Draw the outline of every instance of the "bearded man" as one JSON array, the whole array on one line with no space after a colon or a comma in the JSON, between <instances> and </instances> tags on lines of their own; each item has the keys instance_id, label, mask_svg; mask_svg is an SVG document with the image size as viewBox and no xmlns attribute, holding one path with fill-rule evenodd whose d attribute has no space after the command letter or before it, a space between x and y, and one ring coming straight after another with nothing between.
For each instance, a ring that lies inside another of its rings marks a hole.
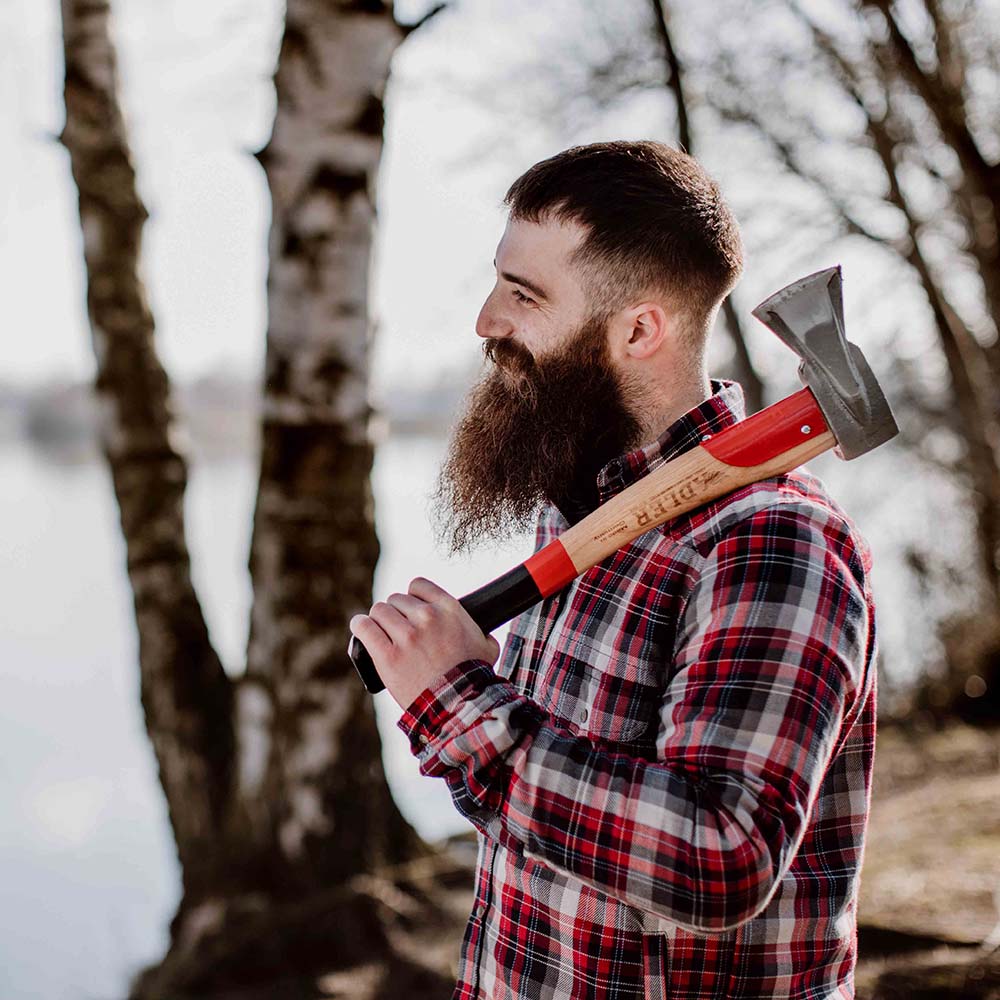
<instances>
[{"instance_id":1,"label":"bearded man","mask_svg":"<svg viewBox=\"0 0 1000 1000\"><path fill-rule=\"evenodd\" d=\"M856 904L869 798L875 723L875 631L868 547L819 481L802 469L744 487L644 534L512 623L501 660L497 641L483 635L456 599L424 578L350 621L403 714L400 722L424 773L445 779L458 809L479 831L475 902L464 939L455 998L811 998L852 998L856 949ZM537 517L538 549L631 483L745 416L739 384L707 378L704 351L718 308L743 269L739 230L716 185L692 158L654 142L612 142L570 149L529 169L508 191L509 221L496 253L497 280L476 322L491 362L455 432L438 489L448 535L457 550Z\"/></svg>"}]
</instances>

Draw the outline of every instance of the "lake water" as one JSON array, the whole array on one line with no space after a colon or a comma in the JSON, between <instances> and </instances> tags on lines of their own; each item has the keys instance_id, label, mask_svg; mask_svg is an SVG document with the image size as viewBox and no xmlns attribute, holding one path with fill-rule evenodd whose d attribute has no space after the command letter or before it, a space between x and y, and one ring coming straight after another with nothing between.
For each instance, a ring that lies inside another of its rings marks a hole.
<instances>
[{"instance_id":1,"label":"lake water","mask_svg":"<svg viewBox=\"0 0 1000 1000\"><path fill-rule=\"evenodd\" d=\"M139 704L135 630L115 507L108 474L101 463L58 464L22 444L0 450L3 626L0 637L0 1000L120 1000L130 974L162 955L178 894L178 869ZM376 580L377 595L404 588L414 574L428 575L456 594L465 593L525 558L532 550L529 536L513 539L505 549L451 562L433 548L425 503L444 445L436 438L389 439L380 449L374 474L378 526L383 549ZM243 660L250 592L245 570L257 463L246 457L194 466L188 497L188 518L195 579L217 648L231 671ZM883 603L883 636L897 651L896 664L927 641L919 616L899 611L914 599L898 567L898 553L913 533L907 519L935 516L927 491L908 490L909 508L901 513L896 501L906 461L889 453L865 475L830 484L851 494L849 508L876 549L876 591ZM376 697L388 779L401 808L422 835L431 839L464 829L440 781L421 778L395 721L398 713L387 693ZM840 474L835 459L824 457L811 467L826 479Z\"/></svg>"}]
</instances>

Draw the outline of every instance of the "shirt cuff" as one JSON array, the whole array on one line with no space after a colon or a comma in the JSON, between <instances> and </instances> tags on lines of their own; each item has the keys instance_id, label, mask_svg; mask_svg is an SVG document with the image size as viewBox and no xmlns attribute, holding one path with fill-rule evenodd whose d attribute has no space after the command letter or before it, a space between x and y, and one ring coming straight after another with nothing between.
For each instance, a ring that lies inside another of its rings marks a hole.
<instances>
[{"instance_id":1,"label":"shirt cuff","mask_svg":"<svg viewBox=\"0 0 1000 1000\"><path fill-rule=\"evenodd\" d=\"M430 687L424 690L403 713L397 724L409 740L413 755L423 755L430 744L441 742L448 737L465 708L491 686L506 688L508 684L502 681L486 661L470 660L460 663L448 671ZM512 688L509 693L489 700L491 705L507 700L517 694Z\"/></svg>"}]
</instances>

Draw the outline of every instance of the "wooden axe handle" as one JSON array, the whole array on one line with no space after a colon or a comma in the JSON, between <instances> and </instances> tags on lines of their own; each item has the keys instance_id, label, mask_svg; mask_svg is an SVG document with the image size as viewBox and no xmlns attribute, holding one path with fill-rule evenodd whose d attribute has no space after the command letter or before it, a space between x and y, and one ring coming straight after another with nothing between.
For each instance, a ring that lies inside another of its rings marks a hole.
<instances>
[{"instance_id":1,"label":"wooden axe handle","mask_svg":"<svg viewBox=\"0 0 1000 1000\"><path fill-rule=\"evenodd\" d=\"M811 391L806 388L705 440L696 447L657 468L609 500L514 569L459 600L479 626L487 634L535 604L569 585L574 579L639 536L665 522L744 486L792 470L837 444ZM368 690L375 693L385 688L364 646L353 636L348 651Z\"/></svg>"}]
</instances>

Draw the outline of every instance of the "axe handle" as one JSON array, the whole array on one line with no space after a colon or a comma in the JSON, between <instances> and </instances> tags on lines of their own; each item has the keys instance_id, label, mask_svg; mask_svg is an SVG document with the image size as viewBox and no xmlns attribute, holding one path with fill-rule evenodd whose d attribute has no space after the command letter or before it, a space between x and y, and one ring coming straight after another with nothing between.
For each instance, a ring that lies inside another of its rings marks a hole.
<instances>
[{"instance_id":1,"label":"axe handle","mask_svg":"<svg viewBox=\"0 0 1000 1000\"><path fill-rule=\"evenodd\" d=\"M459 600L483 631L487 634L535 604L568 586L574 579L639 536L665 522L746 485L790 471L837 444L811 391L806 388L705 440L701 444L657 468L595 510L518 566ZM348 651L369 692L375 693L385 688L364 646L353 636Z\"/></svg>"}]
</instances>

